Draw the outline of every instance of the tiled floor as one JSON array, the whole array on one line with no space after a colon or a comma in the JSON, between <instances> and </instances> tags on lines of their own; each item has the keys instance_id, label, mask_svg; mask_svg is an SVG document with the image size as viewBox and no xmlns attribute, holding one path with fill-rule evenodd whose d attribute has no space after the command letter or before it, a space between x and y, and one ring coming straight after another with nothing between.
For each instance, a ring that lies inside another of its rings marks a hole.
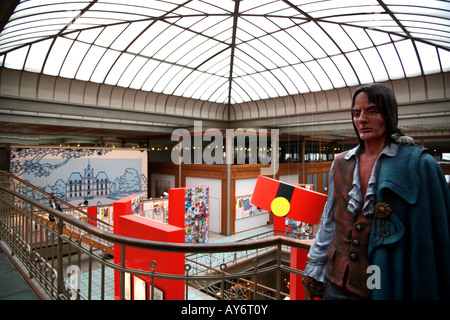
<instances>
[{"instance_id":1,"label":"tiled floor","mask_svg":"<svg viewBox=\"0 0 450 320\"><path fill-rule=\"evenodd\" d=\"M39 300L37 296L19 272L11 262L5 253L4 253L0 247L0 300Z\"/></svg>"}]
</instances>

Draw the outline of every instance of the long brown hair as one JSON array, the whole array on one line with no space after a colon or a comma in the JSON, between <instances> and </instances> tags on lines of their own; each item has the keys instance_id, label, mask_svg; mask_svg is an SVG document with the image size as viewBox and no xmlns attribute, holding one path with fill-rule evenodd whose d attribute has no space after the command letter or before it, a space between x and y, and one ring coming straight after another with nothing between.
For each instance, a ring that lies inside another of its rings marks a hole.
<instances>
[{"instance_id":1,"label":"long brown hair","mask_svg":"<svg viewBox=\"0 0 450 320\"><path fill-rule=\"evenodd\" d=\"M356 96L362 92L366 94L370 103L372 103L379 108L380 112L386 123L386 143L389 144L393 141L391 137L393 134L404 135L402 131L397 127L398 123L398 107L396 98L392 90L385 85L378 83L373 83L360 86L353 94L351 108L353 111ZM364 142L360 138L358 131L354 123L352 113L352 123L360 144L363 149L364 147Z\"/></svg>"}]
</instances>

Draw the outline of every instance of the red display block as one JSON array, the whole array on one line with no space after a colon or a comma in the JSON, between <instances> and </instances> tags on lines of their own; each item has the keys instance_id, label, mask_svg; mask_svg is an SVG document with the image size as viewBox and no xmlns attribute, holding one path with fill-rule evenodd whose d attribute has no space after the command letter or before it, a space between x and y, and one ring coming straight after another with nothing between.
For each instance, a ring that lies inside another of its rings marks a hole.
<instances>
[{"instance_id":1,"label":"red display block","mask_svg":"<svg viewBox=\"0 0 450 320\"><path fill-rule=\"evenodd\" d=\"M289 184L263 176L259 176L253 193L251 203L256 206L269 212L272 212L272 201L278 198L285 198L289 203L290 207L286 215L277 220L277 215L274 216L274 224L281 223L282 225L273 226L280 230L284 229L284 217L294 220L314 224L318 224L320 220L327 197L326 195Z\"/></svg>"},{"instance_id":2,"label":"red display block","mask_svg":"<svg viewBox=\"0 0 450 320\"><path fill-rule=\"evenodd\" d=\"M301 279L304 277L291 273L290 276L290 300L305 300L306 295L305 294L305 289L303 285ZM310 260L307 258L308 250L299 249L295 248L291 248L290 259L290 267L294 269L301 270L305 270L306 262ZM309 245L312 245L313 240L299 240Z\"/></svg>"},{"instance_id":3,"label":"red display block","mask_svg":"<svg viewBox=\"0 0 450 320\"><path fill-rule=\"evenodd\" d=\"M119 235L134 238L155 241L175 243L184 243L184 229L169 224L165 224L132 214L131 213L131 202L135 197L129 196L114 203L114 232ZM151 265L152 261L156 261L155 273L162 273L183 275L185 259L184 253L175 253L159 251L152 251L127 247L125 251L125 267L139 270L152 271ZM184 299L184 282L181 280L155 279L154 283L158 292L161 292L165 300L180 300ZM115 298L120 299L120 272L115 270ZM121 247L118 245L114 245L114 261L116 265L121 265ZM151 278L140 276L138 277L146 283L147 297L150 297L150 286ZM133 300L133 293L131 297Z\"/></svg>"},{"instance_id":4,"label":"red display block","mask_svg":"<svg viewBox=\"0 0 450 320\"><path fill-rule=\"evenodd\" d=\"M119 226L118 223L119 218L124 215L131 215L132 213L132 201L137 198L140 194L133 194L114 202L113 205L113 210L114 214L113 217L114 227Z\"/></svg>"},{"instance_id":5,"label":"red display block","mask_svg":"<svg viewBox=\"0 0 450 320\"><path fill-rule=\"evenodd\" d=\"M96 221L97 215L97 207L88 207L87 210L87 220L86 222L96 227L97 227L97 219Z\"/></svg>"}]
</instances>

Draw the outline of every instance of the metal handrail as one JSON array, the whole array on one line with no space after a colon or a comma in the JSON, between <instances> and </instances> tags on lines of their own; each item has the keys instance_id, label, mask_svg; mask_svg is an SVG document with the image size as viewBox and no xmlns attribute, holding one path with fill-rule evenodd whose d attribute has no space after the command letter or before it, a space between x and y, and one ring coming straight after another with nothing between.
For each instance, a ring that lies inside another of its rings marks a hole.
<instances>
[{"instance_id":1,"label":"metal handrail","mask_svg":"<svg viewBox=\"0 0 450 320\"><path fill-rule=\"evenodd\" d=\"M74 211L83 216L90 219L90 221L94 221L98 224L103 225L103 229L108 230L113 230L112 226L104 221L88 214L86 212L64 200L55 196L48 192L10 173L5 171L0 171L0 177L7 177L8 179L12 179L17 182L43 195L43 199L48 199L49 196L53 196L57 202L63 205L65 210L70 210ZM5 182L11 182L8 180Z\"/></svg>"},{"instance_id":2,"label":"metal handrail","mask_svg":"<svg viewBox=\"0 0 450 320\"><path fill-rule=\"evenodd\" d=\"M47 292L52 299L66 299L75 297L91 299L91 287L88 294L72 294L67 290L68 280L64 275L64 259L63 246L66 242L71 248L75 248L80 262L80 256L87 257L90 271L93 261L100 264L103 276L106 268L110 268L120 273L120 298L124 300L124 279L125 273L160 279L184 280L186 284L186 299L189 283L196 281L225 281L254 276L257 268L257 274L276 271L277 279L276 298L280 299L280 272L285 271L298 275L302 275L302 271L282 265L281 260L282 247L286 246L305 250L309 250L309 246L298 240L278 235L263 239L251 240L229 243L207 243L203 244L169 243L131 238L108 232L54 209L13 190L0 186L0 240L5 241L23 262L32 276L40 280L40 285L51 288ZM263 249L271 247L275 249L276 263L262 268L257 267L257 257L253 269L236 273L226 271L228 266L224 263L220 265L221 273L203 274L188 274L191 269L191 264L185 264L185 275L158 273L153 269L149 271L132 269L125 266L125 249L130 248L177 253L190 253L194 254L207 253L225 253ZM47 262L32 246L32 242L25 239L31 239L32 235L24 234L25 225L32 221L42 230L40 234L47 233L54 237L52 241L57 245L47 247L56 248L58 252ZM92 242L87 246L82 243L82 237L74 238L72 229L82 230L88 239L100 239L114 245L118 245L122 253L120 265L106 259L106 250L94 251ZM39 216L34 212L42 212L53 215L56 220L55 224ZM101 291L104 299L105 281L103 277ZM88 271L88 278L93 275ZM259 288L258 283L253 286Z\"/></svg>"}]
</instances>

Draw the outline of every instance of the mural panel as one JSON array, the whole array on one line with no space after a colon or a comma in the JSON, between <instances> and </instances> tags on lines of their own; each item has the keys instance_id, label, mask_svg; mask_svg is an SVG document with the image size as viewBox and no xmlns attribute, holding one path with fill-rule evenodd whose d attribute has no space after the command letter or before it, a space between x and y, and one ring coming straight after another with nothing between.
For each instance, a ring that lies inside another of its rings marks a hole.
<instances>
[{"instance_id":1,"label":"mural panel","mask_svg":"<svg viewBox=\"0 0 450 320\"><path fill-rule=\"evenodd\" d=\"M69 147L56 147L12 146L10 156L10 172L20 178L74 205L84 204L89 206L110 204L117 200L132 194L141 193L147 198L147 149L129 149Z\"/></svg>"}]
</instances>

